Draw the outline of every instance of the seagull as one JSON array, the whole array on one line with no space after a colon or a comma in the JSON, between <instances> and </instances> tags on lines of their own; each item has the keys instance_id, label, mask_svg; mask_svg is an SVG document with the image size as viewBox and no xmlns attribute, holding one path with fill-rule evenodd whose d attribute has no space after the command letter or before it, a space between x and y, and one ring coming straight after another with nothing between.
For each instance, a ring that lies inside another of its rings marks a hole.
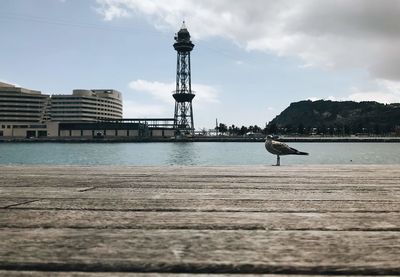
<instances>
[{"instance_id":1,"label":"seagull","mask_svg":"<svg viewBox=\"0 0 400 277\"><path fill-rule=\"evenodd\" d=\"M277 161L276 166L280 166L280 156L283 155L309 155L308 153L299 151L296 149L290 147L286 144L272 139L275 138L269 135L266 140L265 143L265 147L267 151L275 155L277 155Z\"/></svg>"}]
</instances>

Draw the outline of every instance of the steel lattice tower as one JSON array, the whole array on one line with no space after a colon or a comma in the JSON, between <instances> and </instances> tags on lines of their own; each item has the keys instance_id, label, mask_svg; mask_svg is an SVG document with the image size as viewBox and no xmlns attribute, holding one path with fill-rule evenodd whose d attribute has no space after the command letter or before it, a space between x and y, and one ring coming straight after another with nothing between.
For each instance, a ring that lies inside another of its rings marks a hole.
<instances>
[{"instance_id":1,"label":"steel lattice tower","mask_svg":"<svg viewBox=\"0 0 400 277\"><path fill-rule=\"evenodd\" d=\"M175 37L174 49L177 51L177 61L176 84L176 90L172 93L175 100L174 127L176 131L176 135L185 135L189 134L194 135L194 125L193 116L192 101L195 96L191 89L191 70L190 53L194 46L190 39L190 35L185 25L183 21L183 25Z\"/></svg>"}]
</instances>

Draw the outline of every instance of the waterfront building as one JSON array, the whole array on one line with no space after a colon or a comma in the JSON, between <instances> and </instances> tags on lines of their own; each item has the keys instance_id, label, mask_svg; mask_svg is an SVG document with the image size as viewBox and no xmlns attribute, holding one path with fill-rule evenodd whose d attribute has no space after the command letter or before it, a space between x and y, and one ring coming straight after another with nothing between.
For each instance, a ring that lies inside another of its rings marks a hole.
<instances>
[{"instance_id":1,"label":"waterfront building","mask_svg":"<svg viewBox=\"0 0 400 277\"><path fill-rule=\"evenodd\" d=\"M49 95L44 95L39 91L18 87L13 85L0 82L0 122L17 123L15 122L32 123L40 123L49 120L48 107L50 103L50 99Z\"/></svg>"},{"instance_id":2,"label":"waterfront building","mask_svg":"<svg viewBox=\"0 0 400 277\"><path fill-rule=\"evenodd\" d=\"M49 95L43 94L39 91L27 89L4 83L0 83L0 122L6 122L41 123L46 121L69 122L97 122L107 120L122 119L122 96L120 92L112 89L100 89L86 90L78 89L74 90L72 95Z\"/></svg>"},{"instance_id":3,"label":"waterfront building","mask_svg":"<svg viewBox=\"0 0 400 277\"><path fill-rule=\"evenodd\" d=\"M59 123L62 122L100 122L106 120L114 120L122 118L122 96L120 92L110 89L74 90L72 95L51 95L43 94L39 91L18 87L14 85L0 82L0 137L21 138L56 137L60 136ZM98 127L93 124L93 130ZM132 126L127 126L123 128L132 128ZM135 133L131 131L131 135Z\"/></svg>"},{"instance_id":4,"label":"waterfront building","mask_svg":"<svg viewBox=\"0 0 400 277\"><path fill-rule=\"evenodd\" d=\"M87 90L77 89L73 91L72 95L47 95L37 91L19 87L10 84L0 83L0 135L1 139L28 138L42 138L46 137L64 139L118 138L165 137L174 137L173 118L127 119L122 119L122 94L114 89L97 89Z\"/></svg>"},{"instance_id":5,"label":"waterfront building","mask_svg":"<svg viewBox=\"0 0 400 277\"><path fill-rule=\"evenodd\" d=\"M50 115L52 121L65 122L97 122L114 119L122 119L122 96L120 92L110 89L95 89L91 90L75 89L72 95L51 95L51 106Z\"/></svg>"},{"instance_id":6,"label":"waterfront building","mask_svg":"<svg viewBox=\"0 0 400 277\"><path fill-rule=\"evenodd\" d=\"M143 123L133 122L126 123L114 122L105 122L83 123L67 123L63 122L59 123L58 132L58 137L63 138L88 138L86 139L95 138L117 138L144 137L148 136L149 129L147 125Z\"/></svg>"}]
</instances>

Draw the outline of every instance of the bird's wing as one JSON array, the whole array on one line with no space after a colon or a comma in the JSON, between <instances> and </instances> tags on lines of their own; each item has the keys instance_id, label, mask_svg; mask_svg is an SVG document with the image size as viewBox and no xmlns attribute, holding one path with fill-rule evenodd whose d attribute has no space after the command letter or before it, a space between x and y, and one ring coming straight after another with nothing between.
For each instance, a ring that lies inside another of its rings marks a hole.
<instances>
[{"instance_id":1,"label":"bird's wing","mask_svg":"<svg viewBox=\"0 0 400 277\"><path fill-rule=\"evenodd\" d=\"M287 145L284 143L276 141L273 141L272 144L272 148L281 155L293 154L297 152L297 150L291 148Z\"/></svg>"}]
</instances>

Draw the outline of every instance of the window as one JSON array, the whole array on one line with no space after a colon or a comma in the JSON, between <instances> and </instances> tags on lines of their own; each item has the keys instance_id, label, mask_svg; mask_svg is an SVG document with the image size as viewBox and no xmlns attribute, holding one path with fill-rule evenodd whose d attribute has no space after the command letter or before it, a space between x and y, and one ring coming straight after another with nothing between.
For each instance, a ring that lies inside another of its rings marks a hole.
<instances>
[{"instance_id":1,"label":"window","mask_svg":"<svg viewBox=\"0 0 400 277\"><path fill-rule=\"evenodd\" d=\"M38 130L38 137L47 137L47 131L44 131L40 130L39 132Z\"/></svg>"}]
</instances>

